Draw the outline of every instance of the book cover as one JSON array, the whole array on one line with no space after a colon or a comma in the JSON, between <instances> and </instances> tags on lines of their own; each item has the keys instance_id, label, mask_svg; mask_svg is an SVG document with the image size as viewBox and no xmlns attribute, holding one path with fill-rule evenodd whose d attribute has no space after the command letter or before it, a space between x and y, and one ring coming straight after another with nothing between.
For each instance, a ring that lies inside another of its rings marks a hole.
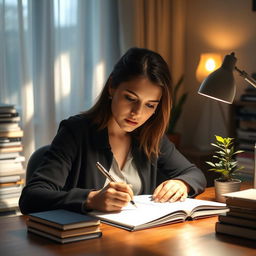
<instances>
[{"instance_id":1,"label":"book cover","mask_svg":"<svg viewBox=\"0 0 256 256\"><path fill-rule=\"evenodd\" d=\"M10 170L18 170L23 169L23 166L21 162L2 162L0 159L0 169L3 170L9 171Z\"/></svg>"},{"instance_id":2,"label":"book cover","mask_svg":"<svg viewBox=\"0 0 256 256\"><path fill-rule=\"evenodd\" d=\"M244 130L256 130L256 120L240 120L239 123L240 128Z\"/></svg>"},{"instance_id":3,"label":"book cover","mask_svg":"<svg viewBox=\"0 0 256 256\"><path fill-rule=\"evenodd\" d=\"M21 120L20 116L5 117L1 117L0 115L0 123L16 123L21 121Z\"/></svg>"},{"instance_id":4,"label":"book cover","mask_svg":"<svg viewBox=\"0 0 256 256\"><path fill-rule=\"evenodd\" d=\"M20 128L16 130L0 131L0 137L7 137L5 138L14 137L23 137L24 132Z\"/></svg>"},{"instance_id":5,"label":"book cover","mask_svg":"<svg viewBox=\"0 0 256 256\"><path fill-rule=\"evenodd\" d=\"M106 213L97 211L93 211L88 214L90 214L97 217L104 222L130 231L134 231L138 230L157 226L171 223L184 221L188 219L194 219L207 217L220 214L228 211L226 204L215 202L188 198L182 202L173 202L175 203L168 202L162 203L158 202L154 202L151 195L139 195L134 197L134 201L137 206L137 208L132 205L125 206L120 212Z\"/></svg>"},{"instance_id":6,"label":"book cover","mask_svg":"<svg viewBox=\"0 0 256 256\"><path fill-rule=\"evenodd\" d=\"M238 128L237 131L237 137L240 139L250 140L254 140L255 142L256 138L256 135L254 131L249 131L243 130Z\"/></svg>"},{"instance_id":7,"label":"book cover","mask_svg":"<svg viewBox=\"0 0 256 256\"><path fill-rule=\"evenodd\" d=\"M256 212L256 189L248 189L244 190L230 193L223 194L226 198L226 203L229 208L243 208L249 210L255 210Z\"/></svg>"},{"instance_id":8,"label":"book cover","mask_svg":"<svg viewBox=\"0 0 256 256\"><path fill-rule=\"evenodd\" d=\"M8 113L1 113L0 111L0 118L8 118L19 117L19 113L18 112L10 113L6 112ZM0 109L1 111L1 107Z\"/></svg>"},{"instance_id":9,"label":"book cover","mask_svg":"<svg viewBox=\"0 0 256 256\"><path fill-rule=\"evenodd\" d=\"M100 221L98 218L84 214L80 214L75 212L69 211L62 209L56 209L58 210L53 210L34 213L29 214L28 216L31 220L51 226L64 230L67 230L82 227L86 227L95 225L99 225Z\"/></svg>"},{"instance_id":10,"label":"book cover","mask_svg":"<svg viewBox=\"0 0 256 256\"><path fill-rule=\"evenodd\" d=\"M6 153L17 152L21 152L23 150L23 146L19 145L21 146L16 146L4 147L1 148L0 146L0 153Z\"/></svg>"},{"instance_id":11,"label":"book cover","mask_svg":"<svg viewBox=\"0 0 256 256\"><path fill-rule=\"evenodd\" d=\"M0 123L0 131L9 131L9 130L11 131L20 130L19 124L17 123Z\"/></svg>"},{"instance_id":12,"label":"book cover","mask_svg":"<svg viewBox=\"0 0 256 256\"><path fill-rule=\"evenodd\" d=\"M227 213L228 216L232 216L246 219L251 220L252 220L256 221L256 212L247 212L243 209L238 208L236 209L232 209L228 212Z\"/></svg>"},{"instance_id":13,"label":"book cover","mask_svg":"<svg viewBox=\"0 0 256 256\"><path fill-rule=\"evenodd\" d=\"M2 198L3 195L10 194L20 193L22 190L22 185L17 185L19 186L5 187L0 187L0 197Z\"/></svg>"},{"instance_id":14,"label":"book cover","mask_svg":"<svg viewBox=\"0 0 256 256\"><path fill-rule=\"evenodd\" d=\"M223 194L225 197L230 198L239 199L248 200L254 203L256 202L256 189L252 188L251 189L247 189L239 191L228 193Z\"/></svg>"},{"instance_id":15,"label":"book cover","mask_svg":"<svg viewBox=\"0 0 256 256\"><path fill-rule=\"evenodd\" d=\"M256 95L246 94L242 95L241 94L240 100L243 101L256 101Z\"/></svg>"},{"instance_id":16,"label":"book cover","mask_svg":"<svg viewBox=\"0 0 256 256\"><path fill-rule=\"evenodd\" d=\"M216 233L231 235L248 239L256 240L256 229L249 228L233 225L217 222L215 227Z\"/></svg>"},{"instance_id":17,"label":"book cover","mask_svg":"<svg viewBox=\"0 0 256 256\"><path fill-rule=\"evenodd\" d=\"M9 153L0 153L0 161L5 160L14 160L20 156L20 153L18 152L13 152Z\"/></svg>"},{"instance_id":18,"label":"book cover","mask_svg":"<svg viewBox=\"0 0 256 256\"><path fill-rule=\"evenodd\" d=\"M76 236L84 235L92 233L100 232L100 225L101 224L87 227L78 228L66 230L63 230L56 228L30 220L31 219L28 219L26 225L27 223L27 226L32 228L55 236L60 238L64 238Z\"/></svg>"},{"instance_id":19,"label":"book cover","mask_svg":"<svg viewBox=\"0 0 256 256\"><path fill-rule=\"evenodd\" d=\"M19 175L25 174L25 170L23 169L12 170L8 170L0 169L0 177L6 176Z\"/></svg>"},{"instance_id":20,"label":"book cover","mask_svg":"<svg viewBox=\"0 0 256 256\"><path fill-rule=\"evenodd\" d=\"M223 223L234 225L241 226L245 227L252 228L256 229L256 221L254 220L233 216L232 216L225 214L221 214L218 216L218 220Z\"/></svg>"},{"instance_id":21,"label":"book cover","mask_svg":"<svg viewBox=\"0 0 256 256\"><path fill-rule=\"evenodd\" d=\"M69 237L65 238L60 238L47 233L41 231L30 227L28 227L28 232L30 232L38 235L52 240L56 242L64 244L67 243L78 241L91 239L98 238L102 236L102 232L97 232L84 235L78 236Z\"/></svg>"},{"instance_id":22,"label":"book cover","mask_svg":"<svg viewBox=\"0 0 256 256\"><path fill-rule=\"evenodd\" d=\"M7 176L0 176L0 183L5 183L16 182L21 180L21 176L19 175L11 175Z\"/></svg>"},{"instance_id":23,"label":"book cover","mask_svg":"<svg viewBox=\"0 0 256 256\"><path fill-rule=\"evenodd\" d=\"M18 207L19 196L14 196L11 198L1 199L0 202L0 212L3 211L11 210L15 208L19 208Z\"/></svg>"},{"instance_id":24,"label":"book cover","mask_svg":"<svg viewBox=\"0 0 256 256\"><path fill-rule=\"evenodd\" d=\"M14 106L15 105L8 104L0 103L0 113L15 113L17 112Z\"/></svg>"},{"instance_id":25,"label":"book cover","mask_svg":"<svg viewBox=\"0 0 256 256\"><path fill-rule=\"evenodd\" d=\"M256 202L252 200L241 199L233 198L227 198L226 201L227 206L230 207L236 207L248 209L256 210Z\"/></svg>"},{"instance_id":26,"label":"book cover","mask_svg":"<svg viewBox=\"0 0 256 256\"><path fill-rule=\"evenodd\" d=\"M10 187L14 186L23 185L25 184L25 180L24 179L20 179L19 181L14 182L0 183L0 188L3 187Z\"/></svg>"},{"instance_id":27,"label":"book cover","mask_svg":"<svg viewBox=\"0 0 256 256\"><path fill-rule=\"evenodd\" d=\"M3 155L0 155L0 164L3 163L20 163L25 161L25 157L20 155L18 154L20 153L17 153L13 154L6 154L4 158Z\"/></svg>"},{"instance_id":28,"label":"book cover","mask_svg":"<svg viewBox=\"0 0 256 256\"><path fill-rule=\"evenodd\" d=\"M4 200L6 200L10 198L19 198L21 194L22 193L18 192L16 193L10 193L2 195L1 196L1 201Z\"/></svg>"},{"instance_id":29,"label":"book cover","mask_svg":"<svg viewBox=\"0 0 256 256\"><path fill-rule=\"evenodd\" d=\"M0 146L1 148L13 146L22 146L22 142L20 141L6 142L4 142L0 141Z\"/></svg>"}]
</instances>

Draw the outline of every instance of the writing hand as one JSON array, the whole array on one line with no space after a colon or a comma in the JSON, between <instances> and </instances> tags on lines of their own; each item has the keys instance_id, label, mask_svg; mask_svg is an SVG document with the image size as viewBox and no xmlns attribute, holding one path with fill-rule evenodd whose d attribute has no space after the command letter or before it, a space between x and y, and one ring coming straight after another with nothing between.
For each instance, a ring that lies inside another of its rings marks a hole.
<instances>
[{"instance_id":1,"label":"writing hand","mask_svg":"<svg viewBox=\"0 0 256 256\"><path fill-rule=\"evenodd\" d=\"M184 181L178 180L167 180L159 185L155 190L153 194L153 197L154 201L159 202L165 202L169 201L171 202L180 201L184 201L187 197L189 190L190 187Z\"/></svg>"},{"instance_id":2,"label":"writing hand","mask_svg":"<svg viewBox=\"0 0 256 256\"><path fill-rule=\"evenodd\" d=\"M113 211L119 211L131 201L133 197L133 192L129 185L125 183L114 182L110 182L109 184L102 189L97 191L92 191L90 192L86 201L86 208L102 211L108 212Z\"/></svg>"}]
</instances>

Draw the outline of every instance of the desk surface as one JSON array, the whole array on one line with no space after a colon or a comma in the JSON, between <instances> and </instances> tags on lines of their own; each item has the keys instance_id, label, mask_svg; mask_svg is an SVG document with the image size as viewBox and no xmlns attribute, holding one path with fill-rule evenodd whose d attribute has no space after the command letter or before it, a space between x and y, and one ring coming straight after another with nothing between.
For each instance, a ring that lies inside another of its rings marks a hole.
<instances>
[{"instance_id":1,"label":"desk surface","mask_svg":"<svg viewBox=\"0 0 256 256\"><path fill-rule=\"evenodd\" d=\"M25 216L19 216L17 217L4 217L0 218L0 255L9 256L23 255L30 256L39 256L64 255L77 256L75 255L92 256L151 256L166 256L168 255L179 256L251 256L256 255L256 245L255 241L247 240L224 235L217 235L215 232L215 225L217 217L206 218L201 220L187 221L183 223L174 224L133 232L131 232L104 224L101 225L103 235L101 238L61 245L27 232L25 221ZM201 199L214 200L214 192L213 188L207 188L205 192L197 197Z\"/></svg>"}]
</instances>

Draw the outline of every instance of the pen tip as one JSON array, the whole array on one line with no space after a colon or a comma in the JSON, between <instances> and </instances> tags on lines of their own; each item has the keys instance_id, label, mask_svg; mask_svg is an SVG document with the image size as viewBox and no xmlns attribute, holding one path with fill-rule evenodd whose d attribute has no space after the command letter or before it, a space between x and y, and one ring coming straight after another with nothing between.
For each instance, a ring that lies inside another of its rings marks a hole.
<instances>
[{"instance_id":1,"label":"pen tip","mask_svg":"<svg viewBox=\"0 0 256 256\"><path fill-rule=\"evenodd\" d=\"M131 201L132 205L133 205L137 208L138 208L134 201Z\"/></svg>"}]
</instances>

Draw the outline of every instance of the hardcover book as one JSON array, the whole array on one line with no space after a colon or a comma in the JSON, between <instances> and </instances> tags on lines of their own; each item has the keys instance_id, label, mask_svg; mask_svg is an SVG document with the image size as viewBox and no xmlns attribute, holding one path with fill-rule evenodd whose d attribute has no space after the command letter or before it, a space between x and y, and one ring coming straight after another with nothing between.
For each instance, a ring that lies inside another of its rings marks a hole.
<instances>
[{"instance_id":1,"label":"hardcover book","mask_svg":"<svg viewBox=\"0 0 256 256\"><path fill-rule=\"evenodd\" d=\"M220 214L218 218L220 222L232 225L241 226L245 227L252 228L256 229L256 221L245 218L238 217L226 214Z\"/></svg>"},{"instance_id":2,"label":"hardcover book","mask_svg":"<svg viewBox=\"0 0 256 256\"><path fill-rule=\"evenodd\" d=\"M95 225L87 227L78 228L66 230L63 230L56 228L27 219L27 226L34 229L47 233L60 238L65 238L69 237L85 235L93 233L100 232L100 225Z\"/></svg>"},{"instance_id":3,"label":"hardcover book","mask_svg":"<svg viewBox=\"0 0 256 256\"><path fill-rule=\"evenodd\" d=\"M256 210L256 189L248 189L244 190L235 192L223 194L227 198L226 201L227 206L236 208L244 208L254 210Z\"/></svg>"},{"instance_id":4,"label":"hardcover book","mask_svg":"<svg viewBox=\"0 0 256 256\"><path fill-rule=\"evenodd\" d=\"M63 230L67 230L77 228L92 226L101 224L99 219L92 216L87 215L65 210L63 209L56 209L58 210L53 210L34 213L32 213L28 215L29 219L47 225Z\"/></svg>"},{"instance_id":5,"label":"hardcover book","mask_svg":"<svg viewBox=\"0 0 256 256\"><path fill-rule=\"evenodd\" d=\"M233 225L228 224L219 222L217 222L215 228L216 229L216 233L226 234L249 239L256 240L256 229L249 228Z\"/></svg>"},{"instance_id":6,"label":"hardcover book","mask_svg":"<svg viewBox=\"0 0 256 256\"><path fill-rule=\"evenodd\" d=\"M82 235L70 237L62 238L57 237L48 233L43 232L39 230L29 227L28 228L28 232L30 232L38 235L52 240L56 242L64 244L67 243L78 241L91 239L98 238L102 236L102 232L89 233L89 234Z\"/></svg>"},{"instance_id":7,"label":"hardcover book","mask_svg":"<svg viewBox=\"0 0 256 256\"><path fill-rule=\"evenodd\" d=\"M0 132L0 137L10 138L11 136L11 138L14 137L23 137L24 133L23 130L19 129L15 130L1 131Z\"/></svg>"}]
</instances>

